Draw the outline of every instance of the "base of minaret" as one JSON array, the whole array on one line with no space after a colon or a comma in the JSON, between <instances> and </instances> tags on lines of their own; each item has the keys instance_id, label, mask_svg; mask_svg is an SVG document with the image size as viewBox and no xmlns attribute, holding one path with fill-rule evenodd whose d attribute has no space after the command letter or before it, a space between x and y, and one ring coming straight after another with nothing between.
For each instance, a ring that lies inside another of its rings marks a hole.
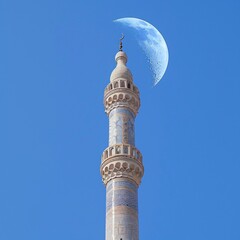
<instances>
[{"instance_id":1,"label":"base of minaret","mask_svg":"<svg viewBox=\"0 0 240 240\"><path fill-rule=\"evenodd\" d=\"M106 240L121 240L119 239L128 240L139 240L138 233L138 185L130 179L124 178L115 178L108 182L106 189Z\"/></svg>"}]
</instances>

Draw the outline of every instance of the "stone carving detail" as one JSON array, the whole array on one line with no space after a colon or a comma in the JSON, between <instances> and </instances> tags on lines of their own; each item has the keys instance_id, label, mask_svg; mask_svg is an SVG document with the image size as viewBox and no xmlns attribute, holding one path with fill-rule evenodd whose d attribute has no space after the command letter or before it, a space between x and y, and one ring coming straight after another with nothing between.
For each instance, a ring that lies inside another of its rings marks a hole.
<instances>
[{"instance_id":1,"label":"stone carving detail","mask_svg":"<svg viewBox=\"0 0 240 240\"><path fill-rule=\"evenodd\" d=\"M105 149L102 155L102 163L108 160L113 157L115 157L124 156L139 162L140 163L142 163L142 155L140 151L135 147L129 144L118 144L111 146Z\"/></svg>"},{"instance_id":2,"label":"stone carving detail","mask_svg":"<svg viewBox=\"0 0 240 240\"><path fill-rule=\"evenodd\" d=\"M120 106L128 108L130 108L135 115L136 115L140 106L140 102L139 99L134 96L127 93L116 93L112 95L111 95L105 99L105 111L108 115L110 111L116 107L120 107Z\"/></svg>"},{"instance_id":3,"label":"stone carving detail","mask_svg":"<svg viewBox=\"0 0 240 240\"><path fill-rule=\"evenodd\" d=\"M128 178L134 181L138 185L140 184L144 171L143 165L139 162L129 158L119 157L113 157L107 161L103 162L101 166L101 173L104 184L107 184L111 179L118 178Z\"/></svg>"},{"instance_id":4,"label":"stone carving detail","mask_svg":"<svg viewBox=\"0 0 240 240\"><path fill-rule=\"evenodd\" d=\"M140 105L139 91L138 90L133 84L129 82L129 88L127 87L119 87L121 83L124 80L119 80L120 83L117 81L109 84L112 86L112 90L108 87L106 88L104 96L104 101L105 111L108 115L109 114L111 110L117 107L124 107L128 108L136 115L139 109Z\"/></svg>"},{"instance_id":5,"label":"stone carving detail","mask_svg":"<svg viewBox=\"0 0 240 240\"><path fill-rule=\"evenodd\" d=\"M123 79L119 79L121 80L117 80L113 82L109 83L105 89L104 93L105 95L110 91L114 89L119 88L123 89L124 88L132 90L134 93L139 94L139 90L138 89L131 81Z\"/></svg>"}]
</instances>

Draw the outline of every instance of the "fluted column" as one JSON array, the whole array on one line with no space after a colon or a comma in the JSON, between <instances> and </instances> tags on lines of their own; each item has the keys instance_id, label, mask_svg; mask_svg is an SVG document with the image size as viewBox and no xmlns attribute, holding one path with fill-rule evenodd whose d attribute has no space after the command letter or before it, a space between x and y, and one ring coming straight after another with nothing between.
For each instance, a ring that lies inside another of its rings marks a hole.
<instances>
[{"instance_id":1,"label":"fluted column","mask_svg":"<svg viewBox=\"0 0 240 240\"><path fill-rule=\"evenodd\" d=\"M144 170L142 163L142 156L140 152L135 146L135 142L134 123L140 104L139 92L137 88L133 83L131 71L126 67L127 57L124 52L119 51L115 57L117 64L111 75L110 82L106 88L104 94L104 101L105 111L109 117L109 147L104 150L102 157L101 171L102 179L106 187L106 240L139 240L138 219L138 189Z\"/></svg>"}]
</instances>

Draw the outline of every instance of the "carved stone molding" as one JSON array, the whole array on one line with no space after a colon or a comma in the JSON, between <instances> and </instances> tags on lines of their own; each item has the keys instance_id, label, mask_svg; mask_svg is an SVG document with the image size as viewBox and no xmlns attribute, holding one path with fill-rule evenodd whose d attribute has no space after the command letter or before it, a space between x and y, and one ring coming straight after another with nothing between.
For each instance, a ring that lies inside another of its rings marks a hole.
<instances>
[{"instance_id":1,"label":"carved stone molding","mask_svg":"<svg viewBox=\"0 0 240 240\"><path fill-rule=\"evenodd\" d=\"M118 80L109 84L105 90L104 97L104 101L105 111L108 115L112 109L119 107L124 107L128 108L136 115L138 112L140 105L140 103L139 92L137 88L132 82L124 80Z\"/></svg>"},{"instance_id":2,"label":"carved stone molding","mask_svg":"<svg viewBox=\"0 0 240 240\"><path fill-rule=\"evenodd\" d=\"M140 101L139 97L134 94L122 91L118 91L120 92L112 92L112 94L108 94L108 96L105 96L104 101L105 111L108 115L109 114L111 110L117 107L124 107L128 108L136 115L138 112L140 105Z\"/></svg>"},{"instance_id":3,"label":"carved stone molding","mask_svg":"<svg viewBox=\"0 0 240 240\"><path fill-rule=\"evenodd\" d=\"M134 181L138 185L140 184L142 177L144 173L144 168L141 162L137 161L134 159L124 156L119 156L117 157L113 156L113 157L107 159L107 160L103 161L100 169L102 177L102 179L105 185L112 179L117 178L128 178Z\"/></svg>"},{"instance_id":4,"label":"carved stone molding","mask_svg":"<svg viewBox=\"0 0 240 240\"><path fill-rule=\"evenodd\" d=\"M125 79L119 79L109 83L105 89L104 94L105 95L109 93L109 91L112 91L114 89L118 89L118 88L122 89L123 88L128 89L132 91L136 94L138 95L139 93L139 91L137 87L135 86L133 82Z\"/></svg>"},{"instance_id":5,"label":"carved stone molding","mask_svg":"<svg viewBox=\"0 0 240 240\"><path fill-rule=\"evenodd\" d=\"M114 157L118 157L122 156L127 157L139 162L140 163L142 163L142 155L141 153L136 147L129 144L117 144L109 147L104 150L102 156L102 163Z\"/></svg>"}]
</instances>

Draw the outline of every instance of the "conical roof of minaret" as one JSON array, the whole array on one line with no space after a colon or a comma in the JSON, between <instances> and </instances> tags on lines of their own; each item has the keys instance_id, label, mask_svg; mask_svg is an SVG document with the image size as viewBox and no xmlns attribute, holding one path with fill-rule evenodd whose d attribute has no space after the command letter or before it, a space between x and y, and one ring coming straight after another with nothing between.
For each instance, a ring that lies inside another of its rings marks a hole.
<instances>
[{"instance_id":1,"label":"conical roof of minaret","mask_svg":"<svg viewBox=\"0 0 240 240\"><path fill-rule=\"evenodd\" d=\"M117 63L116 67L115 68L112 72L110 77L110 81L112 82L118 79L123 79L127 80L132 81L132 74L130 70L128 69L126 65L127 61L127 57L126 53L120 50L117 54L116 53L115 59Z\"/></svg>"}]
</instances>

